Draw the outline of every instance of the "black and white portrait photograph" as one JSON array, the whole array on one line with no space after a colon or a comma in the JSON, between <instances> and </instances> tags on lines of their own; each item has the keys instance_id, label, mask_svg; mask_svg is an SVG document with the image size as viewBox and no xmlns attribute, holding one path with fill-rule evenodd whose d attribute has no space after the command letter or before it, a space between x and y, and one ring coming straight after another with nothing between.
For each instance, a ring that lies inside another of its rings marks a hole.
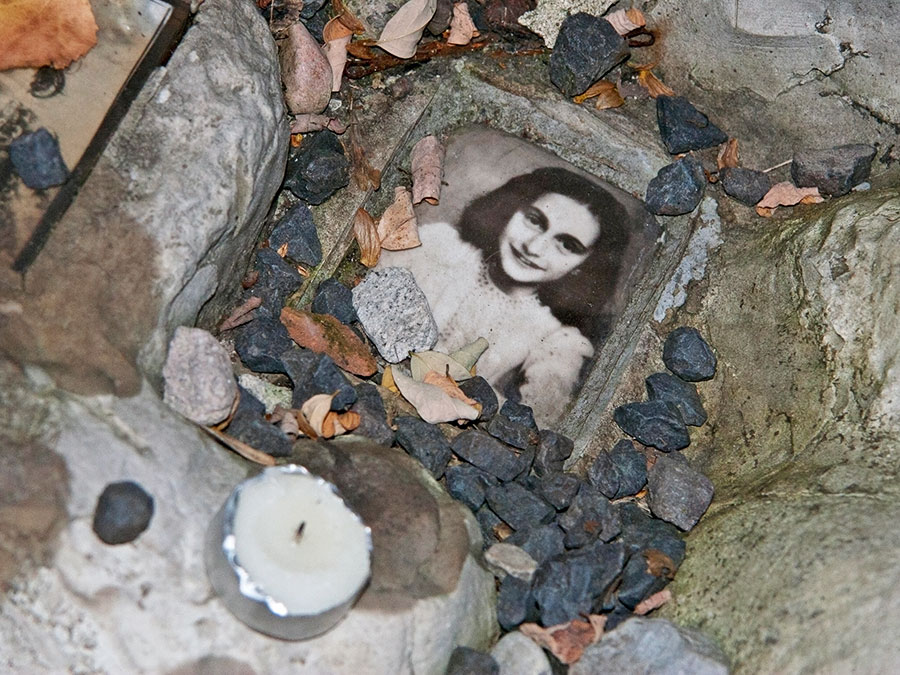
<instances>
[{"instance_id":1,"label":"black and white portrait photograph","mask_svg":"<svg viewBox=\"0 0 900 675\"><path fill-rule=\"evenodd\" d=\"M451 352L484 336L490 345L476 369L494 388L501 400L514 400L531 406L541 424L558 420L577 391L589 367L628 298L629 289L651 257L659 233L655 220L637 199L532 144L504 133L482 128L469 128L448 139L440 204L418 206L420 248L384 253L378 265L409 268L428 300L439 331L438 350Z\"/></svg>"}]
</instances>

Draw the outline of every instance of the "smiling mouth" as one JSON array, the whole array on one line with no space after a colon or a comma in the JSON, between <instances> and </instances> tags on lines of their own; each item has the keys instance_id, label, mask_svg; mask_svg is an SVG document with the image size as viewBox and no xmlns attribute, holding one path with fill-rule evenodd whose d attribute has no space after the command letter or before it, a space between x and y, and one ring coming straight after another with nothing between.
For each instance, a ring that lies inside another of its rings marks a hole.
<instances>
[{"instance_id":1,"label":"smiling mouth","mask_svg":"<svg viewBox=\"0 0 900 675\"><path fill-rule=\"evenodd\" d=\"M515 247L510 245L510 249L516 260L524 266L535 270L544 271L543 267L533 262L533 260Z\"/></svg>"}]
</instances>

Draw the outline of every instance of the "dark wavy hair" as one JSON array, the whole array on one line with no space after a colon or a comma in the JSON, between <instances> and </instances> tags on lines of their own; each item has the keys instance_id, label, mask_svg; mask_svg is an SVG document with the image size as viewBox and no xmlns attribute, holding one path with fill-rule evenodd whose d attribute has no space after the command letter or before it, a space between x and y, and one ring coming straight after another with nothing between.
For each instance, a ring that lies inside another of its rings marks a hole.
<instances>
[{"instance_id":1,"label":"dark wavy hair","mask_svg":"<svg viewBox=\"0 0 900 675\"><path fill-rule=\"evenodd\" d=\"M553 193L566 196L587 207L599 224L600 232L586 259L574 269L560 279L543 283L537 286L538 299L564 324L576 327L593 342L603 339L609 331L613 317L605 310L614 293L622 259L630 240L627 211L614 195L600 185L568 169L548 167L514 177L498 188L472 201L462 212L457 227L461 238L481 250L491 279L502 289L507 290L517 285L502 269L499 252L500 237L514 214L544 195Z\"/></svg>"}]
</instances>

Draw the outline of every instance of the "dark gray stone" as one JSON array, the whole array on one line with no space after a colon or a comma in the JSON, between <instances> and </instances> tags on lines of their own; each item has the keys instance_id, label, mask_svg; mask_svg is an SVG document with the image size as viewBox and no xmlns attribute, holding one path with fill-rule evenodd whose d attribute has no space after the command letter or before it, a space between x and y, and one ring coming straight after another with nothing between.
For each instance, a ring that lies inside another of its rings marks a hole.
<instances>
[{"instance_id":1,"label":"dark gray stone","mask_svg":"<svg viewBox=\"0 0 900 675\"><path fill-rule=\"evenodd\" d=\"M497 619L503 631L511 631L524 622L537 620L539 615L535 599L532 592L531 583L511 575L505 576L500 585L497 601Z\"/></svg>"},{"instance_id":2,"label":"dark gray stone","mask_svg":"<svg viewBox=\"0 0 900 675\"><path fill-rule=\"evenodd\" d=\"M705 192L706 178L701 163L692 155L688 155L662 168L648 185L645 198L646 206L652 213L672 216L692 212L700 202Z\"/></svg>"},{"instance_id":3,"label":"dark gray stone","mask_svg":"<svg viewBox=\"0 0 900 675\"><path fill-rule=\"evenodd\" d=\"M538 427L534 417L533 409L530 406L510 400L505 401L500 409L500 414L507 418L512 423L524 426L529 429L537 433Z\"/></svg>"},{"instance_id":4,"label":"dark gray stone","mask_svg":"<svg viewBox=\"0 0 900 675\"><path fill-rule=\"evenodd\" d=\"M620 506L621 532L620 539L625 545L629 556L639 552L654 549L665 553L675 564L676 569L684 560L686 545L679 530L674 525L652 517L633 503L625 503Z\"/></svg>"},{"instance_id":5,"label":"dark gray stone","mask_svg":"<svg viewBox=\"0 0 900 675\"><path fill-rule=\"evenodd\" d=\"M676 457L661 455L649 472L648 486L650 511L657 517L673 524L685 531L690 530L699 520L710 504L714 491L711 481L704 475L692 469L684 458L680 456Z\"/></svg>"},{"instance_id":6,"label":"dark gray stone","mask_svg":"<svg viewBox=\"0 0 900 675\"><path fill-rule=\"evenodd\" d=\"M295 195L311 204L320 204L336 191L349 183L349 163L338 136L332 132L325 130L306 136L302 144L290 153L285 173L284 187L290 190Z\"/></svg>"},{"instance_id":7,"label":"dark gray stone","mask_svg":"<svg viewBox=\"0 0 900 675\"><path fill-rule=\"evenodd\" d=\"M443 434L437 426L424 421L419 418L408 416L400 416L393 419L396 427L396 439L400 446L409 454L419 460L436 479L441 479L453 454L450 445Z\"/></svg>"},{"instance_id":8,"label":"dark gray stone","mask_svg":"<svg viewBox=\"0 0 900 675\"><path fill-rule=\"evenodd\" d=\"M823 195L840 196L846 194L855 186L868 178L876 151L874 146L863 144L850 144L823 150L806 149L795 152L791 166L792 181L799 187L817 187Z\"/></svg>"},{"instance_id":9,"label":"dark gray stone","mask_svg":"<svg viewBox=\"0 0 900 675\"><path fill-rule=\"evenodd\" d=\"M502 481L511 481L521 474L522 464L518 455L510 448L480 430L466 430L454 438L451 444L453 452L463 460L480 468Z\"/></svg>"},{"instance_id":10,"label":"dark gray stone","mask_svg":"<svg viewBox=\"0 0 900 675\"><path fill-rule=\"evenodd\" d=\"M46 128L42 127L35 131L23 133L11 142L8 149L10 160L14 170L29 188L40 190L60 185L68 179L69 172L61 155L58 141Z\"/></svg>"},{"instance_id":11,"label":"dark gray stone","mask_svg":"<svg viewBox=\"0 0 900 675\"><path fill-rule=\"evenodd\" d=\"M445 675L499 675L499 666L494 658L490 654L478 651L468 647L457 646L451 655Z\"/></svg>"},{"instance_id":12,"label":"dark gray stone","mask_svg":"<svg viewBox=\"0 0 900 675\"><path fill-rule=\"evenodd\" d=\"M538 449L533 466L535 474L542 476L558 473L563 470L565 460L570 456L574 448L574 442L568 438L551 430L540 430Z\"/></svg>"},{"instance_id":13,"label":"dark gray stone","mask_svg":"<svg viewBox=\"0 0 900 675\"><path fill-rule=\"evenodd\" d=\"M453 0L437 0L436 5L436 9L434 14L426 27L430 34L436 36L440 36L450 25L453 7Z\"/></svg>"},{"instance_id":14,"label":"dark gray stone","mask_svg":"<svg viewBox=\"0 0 900 675\"><path fill-rule=\"evenodd\" d=\"M567 548L578 548L598 540L609 541L619 534L621 527L618 511L604 495L590 484L583 483L566 512L559 517L557 522L565 532L564 543Z\"/></svg>"},{"instance_id":15,"label":"dark gray stone","mask_svg":"<svg viewBox=\"0 0 900 675\"><path fill-rule=\"evenodd\" d=\"M450 495L464 504L475 513L484 503L487 489L500 484L495 477L472 465L464 464L447 468L444 475L447 489Z\"/></svg>"},{"instance_id":16,"label":"dark gray stone","mask_svg":"<svg viewBox=\"0 0 900 675\"><path fill-rule=\"evenodd\" d=\"M504 485L491 487L486 492L486 500L491 509L495 513L514 530L519 530L551 522L556 514L556 510L544 500L518 483L509 483Z\"/></svg>"},{"instance_id":17,"label":"dark gray stone","mask_svg":"<svg viewBox=\"0 0 900 675\"><path fill-rule=\"evenodd\" d=\"M269 247L277 251L286 245L285 258L294 263L314 267L321 263L322 257L322 251L312 214L307 205L300 202L287 211L274 228L269 238Z\"/></svg>"},{"instance_id":18,"label":"dark gray stone","mask_svg":"<svg viewBox=\"0 0 900 675\"><path fill-rule=\"evenodd\" d=\"M711 379L715 373L717 362L715 354L696 329L689 327L679 327L670 332L665 341L663 351L663 360L667 368L682 379L691 382L702 381Z\"/></svg>"},{"instance_id":19,"label":"dark gray stone","mask_svg":"<svg viewBox=\"0 0 900 675\"><path fill-rule=\"evenodd\" d=\"M647 481L646 457L636 449L631 441L623 440L618 442L610 452L601 452L592 464L588 471L588 477L591 483L603 494L610 499L615 499L635 494L640 491Z\"/></svg>"},{"instance_id":20,"label":"dark gray stone","mask_svg":"<svg viewBox=\"0 0 900 675\"><path fill-rule=\"evenodd\" d=\"M357 393L340 370L329 356L298 347L294 347L280 355L286 373L293 383L292 407L298 409L315 394L335 394L331 408L336 411L346 411L357 399Z\"/></svg>"},{"instance_id":21,"label":"dark gray stone","mask_svg":"<svg viewBox=\"0 0 900 675\"><path fill-rule=\"evenodd\" d=\"M616 408L613 414L614 420L623 431L643 444L657 448L665 452L682 449L690 444L690 436L677 408L673 404L666 401L655 400L651 401L625 404Z\"/></svg>"},{"instance_id":22,"label":"dark gray stone","mask_svg":"<svg viewBox=\"0 0 900 675\"><path fill-rule=\"evenodd\" d=\"M284 261L272 248L264 248L257 251L255 268L259 273L256 283L244 293L244 298L257 297L262 300L262 304L255 311L258 318L268 316L278 319L287 298L301 286L303 279L295 267Z\"/></svg>"},{"instance_id":23,"label":"dark gray stone","mask_svg":"<svg viewBox=\"0 0 900 675\"><path fill-rule=\"evenodd\" d=\"M629 52L626 41L619 35L607 20L581 12L565 17L560 27L559 33L550 60L550 79L553 84L569 97L581 94L592 84L628 56Z\"/></svg>"},{"instance_id":24,"label":"dark gray stone","mask_svg":"<svg viewBox=\"0 0 900 675\"><path fill-rule=\"evenodd\" d=\"M740 167L728 167L720 170L718 176L725 193L740 202L748 206L752 206L756 204L762 199L772 186L772 182L769 175L763 172Z\"/></svg>"},{"instance_id":25,"label":"dark gray stone","mask_svg":"<svg viewBox=\"0 0 900 675\"><path fill-rule=\"evenodd\" d=\"M281 355L295 346L285 327L278 318L270 316L256 318L256 319L235 329L235 350L245 366L256 372L273 373L286 373L284 366L281 360Z\"/></svg>"},{"instance_id":26,"label":"dark gray stone","mask_svg":"<svg viewBox=\"0 0 900 675\"><path fill-rule=\"evenodd\" d=\"M93 530L104 543L112 545L123 544L133 541L148 527L154 512L154 499L138 483L131 481L123 481L107 484L98 499L93 518Z\"/></svg>"},{"instance_id":27,"label":"dark gray stone","mask_svg":"<svg viewBox=\"0 0 900 675\"><path fill-rule=\"evenodd\" d=\"M292 451L292 441L280 428L266 420L264 415L239 408L226 429L226 433L260 451L275 457L285 457L290 455Z\"/></svg>"},{"instance_id":28,"label":"dark gray stone","mask_svg":"<svg viewBox=\"0 0 900 675\"><path fill-rule=\"evenodd\" d=\"M304 1L300 15L301 19L307 20L313 17L325 4L328 0L304 0Z\"/></svg>"},{"instance_id":29,"label":"dark gray stone","mask_svg":"<svg viewBox=\"0 0 900 675\"><path fill-rule=\"evenodd\" d=\"M558 525L552 523L537 527L519 530L508 537L505 542L518 546L524 550L536 560L539 564L550 558L563 553L565 549L563 540L565 535Z\"/></svg>"},{"instance_id":30,"label":"dark gray stone","mask_svg":"<svg viewBox=\"0 0 900 675\"><path fill-rule=\"evenodd\" d=\"M481 419L488 420L498 413L499 402L496 394L491 386L483 377L477 376L459 383L459 386L465 395L482 405L481 415Z\"/></svg>"},{"instance_id":31,"label":"dark gray stone","mask_svg":"<svg viewBox=\"0 0 900 675\"><path fill-rule=\"evenodd\" d=\"M538 490L541 496L558 510L566 509L570 505L571 501L580 488L581 480L577 477L571 474L565 473L558 473L556 474L546 475L541 479Z\"/></svg>"},{"instance_id":32,"label":"dark gray stone","mask_svg":"<svg viewBox=\"0 0 900 675\"><path fill-rule=\"evenodd\" d=\"M483 504L475 513L475 515L482 533L483 539L483 547L488 548L499 540L494 530L504 522L491 510L487 504Z\"/></svg>"},{"instance_id":33,"label":"dark gray stone","mask_svg":"<svg viewBox=\"0 0 900 675\"><path fill-rule=\"evenodd\" d=\"M538 430L527 426L506 416L502 408L499 413L493 416L487 426L488 433L511 446L524 450L538 443L540 438Z\"/></svg>"},{"instance_id":34,"label":"dark gray stone","mask_svg":"<svg viewBox=\"0 0 900 675\"><path fill-rule=\"evenodd\" d=\"M342 323L348 324L358 319L352 303L352 291L340 282L334 279L325 279L317 288L311 307L314 313L334 315Z\"/></svg>"},{"instance_id":35,"label":"dark gray stone","mask_svg":"<svg viewBox=\"0 0 900 675\"><path fill-rule=\"evenodd\" d=\"M235 411L235 415L243 413L251 414L260 416L264 416L266 411L265 404L258 399L249 391L239 384L238 386L239 394L239 400L237 409Z\"/></svg>"},{"instance_id":36,"label":"dark gray stone","mask_svg":"<svg viewBox=\"0 0 900 675\"><path fill-rule=\"evenodd\" d=\"M707 116L695 108L686 98L678 96L674 97L660 95L656 99L658 127L664 144L670 154L679 154L710 147L726 142L729 137L710 121Z\"/></svg>"},{"instance_id":37,"label":"dark gray stone","mask_svg":"<svg viewBox=\"0 0 900 675\"><path fill-rule=\"evenodd\" d=\"M364 381L354 387L357 394L357 400L350 409L360 415L360 424L353 432L353 434L367 437L382 446L389 447L394 444L395 436L394 432L387 422L386 413L383 400L375 385Z\"/></svg>"},{"instance_id":38,"label":"dark gray stone","mask_svg":"<svg viewBox=\"0 0 900 675\"><path fill-rule=\"evenodd\" d=\"M707 415L695 385L669 373L654 373L646 378L646 388L650 400L660 400L667 401L675 405L686 425L700 426L706 422Z\"/></svg>"},{"instance_id":39,"label":"dark gray stone","mask_svg":"<svg viewBox=\"0 0 900 675\"><path fill-rule=\"evenodd\" d=\"M671 569L667 566L652 565L650 561L661 559L651 553L649 561L645 552L638 552L629 559L622 574L621 582L616 592L616 598L621 605L632 611L637 604L651 595L661 590L669 583L677 568Z\"/></svg>"}]
</instances>

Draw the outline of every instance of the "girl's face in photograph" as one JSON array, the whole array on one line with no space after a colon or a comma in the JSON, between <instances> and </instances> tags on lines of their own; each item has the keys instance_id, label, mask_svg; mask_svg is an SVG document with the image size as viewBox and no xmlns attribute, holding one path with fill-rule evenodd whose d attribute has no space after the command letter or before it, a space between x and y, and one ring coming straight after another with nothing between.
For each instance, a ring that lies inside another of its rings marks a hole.
<instances>
[{"instance_id":1,"label":"girl's face in photograph","mask_svg":"<svg viewBox=\"0 0 900 675\"><path fill-rule=\"evenodd\" d=\"M586 206L563 194L547 193L513 215L500 237L499 250L502 269L513 281L523 284L537 284L560 279L579 265L587 258L600 233L599 224Z\"/></svg>"}]
</instances>

